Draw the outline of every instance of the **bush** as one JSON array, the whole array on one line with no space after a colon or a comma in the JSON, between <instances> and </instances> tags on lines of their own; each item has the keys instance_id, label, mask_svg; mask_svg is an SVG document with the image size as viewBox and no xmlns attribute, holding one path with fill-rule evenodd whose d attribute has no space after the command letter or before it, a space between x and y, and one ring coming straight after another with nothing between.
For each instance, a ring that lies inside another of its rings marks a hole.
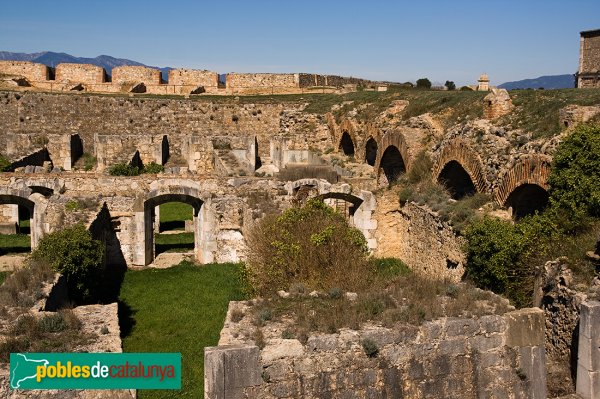
<instances>
[{"instance_id":1,"label":"bush","mask_svg":"<svg viewBox=\"0 0 600 399\"><path fill-rule=\"evenodd\" d=\"M466 229L465 234L468 241L467 251L467 262L465 275L478 286L501 294L506 292L509 282L509 271L517 262L524 249L522 237L514 226L509 222L494 218L485 218L479 221L475 222Z\"/></svg>"},{"instance_id":2,"label":"bush","mask_svg":"<svg viewBox=\"0 0 600 399\"><path fill-rule=\"evenodd\" d=\"M448 90L451 91L456 89L456 86L454 82L452 81L446 81L445 84L445 88L446 86Z\"/></svg>"},{"instance_id":3,"label":"bush","mask_svg":"<svg viewBox=\"0 0 600 399\"><path fill-rule=\"evenodd\" d=\"M580 125L561 143L554 155L551 175L548 181L551 187L550 194L551 207L560 209L567 213L566 217L578 220L587 214L596 217L600 217L600 159L600 125Z\"/></svg>"},{"instance_id":4,"label":"bush","mask_svg":"<svg viewBox=\"0 0 600 399\"><path fill-rule=\"evenodd\" d=\"M368 251L365 238L360 231L350 226L344 216L336 212L321 201L312 199L308 201L304 207L289 209L279 216L269 215L255 225L248 237L248 259L246 267L249 280L255 292L261 295L272 293L278 290L286 290L293 284L302 283L308 290L328 290L334 287L347 291L355 291L361 286L368 284L374 273L367 260Z\"/></svg>"},{"instance_id":5,"label":"bush","mask_svg":"<svg viewBox=\"0 0 600 399\"><path fill-rule=\"evenodd\" d=\"M88 153L84 153L82 156L83 160L83 166L85 171L91 171L94 167L96 165L97 161L96 157Z\"/></svg>"},{"instance_id":6,"label":"bush","mask_svg":"<svg viewBox=\"0 0 600 399\"><path fill-rule=\"evenodd\" d=\"M139 167L125 163L118 163L111 166L108 171L111 176L138 176L141 172Z\"/></svg>"},{"instance_id":7,"label":"bush","mask_svg":"<svg viewBox=\"0 0 600 399\"><path fill-rule=\"evenodd\" d=\"M370 339L367 338L363 340L362 339L361 344L366 355L371 358L376 357L379 352L379 349L377 343Z\"/></svg>"},{"instance_id":8,"label":"bush","mask_svg":"<svg viewBox=\"0 0 600 399\"><path fill-rule=\"evenodd\" d=\"M11 162L5 157L1 155L0 156L0 172L5 172L10 171Z\"/></svg>"},{"instance_id":9,"label":"bush","mask_svg":"<svg viewBox=\"0 0 600 399\"><path fill-rule=\"evenodd\" d=\"M411 273L410 268L401 260L397 258L387 257L389 258L371 258L370 261L374 266L374 268L379 276L383 277L384 279L388 279L404 275Z\"/></svg>"},{"instance_id":10,"label":"bush","mask_svg":"<svg viewBox=\"0 0 600 399\"><path fill-rule=\"evenodd\" d=\"M157 174L163 172L164 170L164 166L153 162L148 163L143 169L143 173L153 174Z\"/></svg>"},{"instance_id":11,"label":"bush","mask_svg":"<svg viewBox=\"0 0 600 399\"><path fill-rule=\"evenodd\" d=\"M62 274L66 277L70 295L72 299L78 302L89 302L95 298L101 280L103 268L103 256L104 252L103 245L100 241L92 239L91 234L85 228L83 224L78 224L50 234L41 239L38 247L32 254L33 259L48 263L52 269Z\"/></svg>"}]
</instances>

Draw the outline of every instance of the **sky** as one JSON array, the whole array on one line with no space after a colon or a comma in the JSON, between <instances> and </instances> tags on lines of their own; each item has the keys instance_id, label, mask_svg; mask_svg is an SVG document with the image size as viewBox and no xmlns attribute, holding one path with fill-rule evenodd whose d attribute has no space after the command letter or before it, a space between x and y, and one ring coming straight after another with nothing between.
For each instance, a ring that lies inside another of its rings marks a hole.
<instances>
[{"instance_id":1,"label":"sky","mask_svg":"<svg viewBox=\"0 0 600 399\"><path fill-rule=\"evenodd\" d=\"M481 73L486 72L494 85L509 81L548 75L575 73L578 66L580 31L600 28L600 1L596 0L427 0L397 1L267 0L240 1L114 0L62 0L56 1L2 0L0 11L0 51L23 52L56 51L82 57L93 57L103 54L134 60L148 65L208 69L219 73L236 72L302 72L343 75L378 80L404 82L426 77L435 82L455 81L457 85L474 84Z\"/></svg>"}]
</instances>

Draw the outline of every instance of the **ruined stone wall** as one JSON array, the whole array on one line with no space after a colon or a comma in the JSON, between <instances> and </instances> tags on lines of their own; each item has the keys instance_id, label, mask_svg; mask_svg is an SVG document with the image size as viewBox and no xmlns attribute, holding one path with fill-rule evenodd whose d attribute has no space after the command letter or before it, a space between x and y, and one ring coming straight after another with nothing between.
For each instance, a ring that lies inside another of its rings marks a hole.
<instances>
[{"instance_id":1,"label":"ruined stone wall","mask_svg":"<svg viewBox=\"0 0 600 399\"><path fill-rule=\"evenodd\" d=\"M61 63L56 68L55 80L58 82L68 82L88 84L104 83L106 75L104 69L101 67L89 64Z\"/></svg>"},{"instance_id":2,"label":"ruined stone wall","mask_svg":"<svg viewBox=\"0 0 600 399\"><path fill-rule=\"evenodd\" d=\"M375 255L400 258L416 273L435 278L446 278L459 282L464 272L465 256L462 250L463 240L455 235L450 226L440 220L428 210L412 203L401 206L398 199L398 190L390 190L378 197L378 205L374 217L377 222L377 229L374 234L377 241L377 250Z\"/></svg>"},{"instance_id":3,"label":"ruined stone wall","mask_svg":"<svg viewBox=\"0 0 600 399\"><path fill-rule=\"evenodd\" d=\"M202 86L206 88L212 87L213 88L217 87L218 83L218 74L215 72L205 70L185 69L174 69L169 71L168 76L168 85L179 85Z\"/></svg>"},{"instance_id":4,"label":"ruined stone wall","mask_svg":"<svg viewBox=\"0 0 600 399\"><path fill-rule=\"evenodd\" d=\"M141 82L150 85L160 85L161 81L161 71L157 69L140 66L120 66L112 69L112 82L116 83L135 82Z\"/></svg>"},{"instance_id":5,"label":"ruined stone wall","mask_svg":"<svg viewBox=\"0 0 600 399\"><path fill-rule=\"evenodd\" d=\"M579 72L580 73L598 72L600 68L600 30L596 30L588 33L584 32L581 35L581 48Z\"/></svg>"},{"instance_id":6,"label":"ruined stone wall","mask_svg":"<svg viewBox=\"0 0 600 399\"><path fill-rule=\"evenodd\" d=\"M49 79L49 68L42 64L24 61L0 61L0 74L24 76L26 78L31 82L44 81Z\"/></svg>"},{"instance_id":7,"label":"ruined stone wall","mask_svg":"<svg viewBox=\"0 0 600 399\"><path fill-rule=\"evenodd\" d=\"M507 114L513 109L512 101L506 89L492 89L492 92L484 98L484 104L483 108L484 114L484 118L489 119L494 119Z\"/></svg>"},{"instance_id":8,"label":"ruined stone wall","mask_svg":"<svg viewBox=\"0 0 600 399\"><path fill-rule=\"evenodd\" d=\"M378 397L401 398L497 398L502 397L536 399L546 398L546 383L543 338L544 321L542 311L534 308L510 312L502 316L491 315L473 319L442 318L419 326L397 325L392 329L366 324L359 330L342 329L332 334L311 333L305 344L295 339L282 339L280 329L273 322L262 328L265 346L261 349L254 345L245 328L244 319L238 323L232 321L232 312L246 314L248 305L231 302L218 347L205 348L205 393L207 398L233 397L234 392L249 398L317 397L322 398L367 398ZM377 356L367 357L361 343L368 339L378 347Z\"/></svg>"},{"instance_id":9,"label":"ruined stone wall","mask_svg":"<svg viewBox=\"0 0 600 399\"><path fill-rule=\"evenodd\" d=\"M186 135L206 137L214 135L257 137L259 144L259 152L266 156L270 138L279 132L281 113L300 108L297 104L242 104L222 103L185 99L158 99L90 96L88 95L74 96L62 94L38 93L0 93L0 132L31 134L33 138L51 134L79 134L83 141L84 152L94 154L94 134L109 135L151 135L166 134L169 138ZM6 148L6 134L0 136L0 148Z\"/></svg>"},{"instance_id":10,"label":"ruined stone wall","mask_svg":"<svg viewBox=\"0 0 600 399\"><path fill-rule=\"evenodd\" d=\"M294 88L298 86L298 74L283 74L261 73L228 73L226 76L226 87L233 90L240 88L242 89L247 88L259 88L282 87Z\"/></svg>"},{"instance_id":11,"label":"ruined stone wall","mask_svg":"<svg viewBox=\"0 0 600 399\"><path fill-rule=\"evenodd\" d=\"M298 75L299 86L302 88L305 88L317 86L330 86L341 87L345 85L364 85L370 83L369 81L362 79L350 77L345 77L333 75L328 75L310 74L302 73Z\"/></svg>"}]
</instances>

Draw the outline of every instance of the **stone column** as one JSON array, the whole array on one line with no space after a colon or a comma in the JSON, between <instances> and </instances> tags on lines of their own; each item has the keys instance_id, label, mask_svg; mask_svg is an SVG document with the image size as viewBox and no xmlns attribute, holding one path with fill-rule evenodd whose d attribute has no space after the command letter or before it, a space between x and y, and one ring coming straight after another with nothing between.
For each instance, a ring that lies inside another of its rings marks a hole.
<instances>
[{"instance_id":1,"label":"stone column","mask_svg":"<svg viewBox=\"0 0 600 399\"><path fill-rule=\"evenodd\" d=\"M587 301L581 304L580 313L580 319L577 368L576 391L583 399L592 399L600 397L600 302L596 301Z\"/></svg>"},{"instance_id":2,"label":"stone column","mask_svg":"<svg viewBox=\"0 0 600 399\"><path fill-rule=\"evenodd\" d=\"M259 356L260 352L258 346L230 345L231 346L205 347L204 363L205 399L240 399L244 398L244 388L260 385L262 383L261 372L261 367L259 361Z\"/></svg>"}]
</instances>

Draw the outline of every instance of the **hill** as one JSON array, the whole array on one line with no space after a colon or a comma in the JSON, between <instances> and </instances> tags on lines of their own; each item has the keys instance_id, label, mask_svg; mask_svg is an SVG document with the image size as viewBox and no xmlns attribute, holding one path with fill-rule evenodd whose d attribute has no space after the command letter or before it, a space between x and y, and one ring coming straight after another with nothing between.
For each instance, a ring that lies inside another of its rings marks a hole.
<instances>
[{"instance_id":1,"label":"hill","mask_svg":"<svg viewBox=\"0 0 600 399\"><path fill-rule=\"evenodd\" d=\"M503 83L497 87L502 88L509 90L520 89L529 89L527 88L536 89L540 88L549 89L555 89L574 88L574 76L571 74L566 74L564 75L555 75L543 76L535 78Z\"/></svg>"},{"instance_id":2,"label":"hill","mask_svg":"<svg viewBox=\"0 0 600 399\"><path fill-rule=\"evenodd\" d=\"M162 74L163 79L167 80L168 71L173 68L168 67L162 68L147 65L133 60L116 58L108 55L101 55L94 58L77 57L66 53L59 53L47 51L36 53L19 53L0 51L0 60L30 61L43 64L48 66L53 67L61 63L76 63L97 65L104 68L108 74L112 74L112 68L119 66L145 66L153 68L160 69Z\"/></svg>"}]
</instances>

